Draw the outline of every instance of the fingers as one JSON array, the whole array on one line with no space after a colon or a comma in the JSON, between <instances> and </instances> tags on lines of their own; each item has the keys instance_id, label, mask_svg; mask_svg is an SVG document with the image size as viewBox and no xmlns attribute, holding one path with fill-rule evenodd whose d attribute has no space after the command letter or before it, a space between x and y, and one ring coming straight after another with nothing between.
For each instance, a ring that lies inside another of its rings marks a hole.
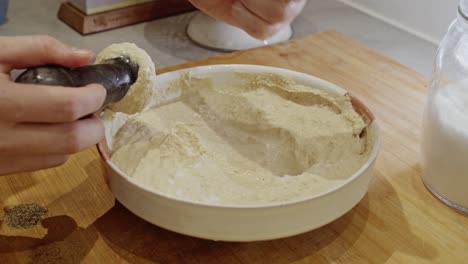
<instances>
[{"instance_id":1,"label":"fingers","mask_svg":"<svg viewBox=\"0 0 468 264\"><path fill-rule=\"evenodd\" d=\"M227 23L243 29L252 36L259 39L265 39L272 36L280 30L286 25L291 23L293 19L297 16L306 4L306 0L214 0L189 0L193 5L214 18L222 20Z\"/></svg>"},{"instance_id":2,"label":"fingers","mask_svg":"<svg viewBox=\"0 0 468 264\"><path fill-rule=\"evenodd\" d=\"M13 83L9 79L9 72L13 69L17 69L48 64L56 64L71 68L89 64L93 57L93 52L72 48L48 36L24 36L22 37L0 37L0 103L0 167L0 175L22 171L29 171L61 165L67 160L69 154L80 151L99 142L104 136L104 129L101 121L96 116L78 121L82 117L95 112L101 108L106 96L106 91L101 85L89 85L85 87L75 88L53 86L29 85Z\"/></svg>"},{"instance_id":3,"label":"fingers","mask_svg":"<svg viewBox=\"0 0 468 264\"><path fill-rule=\"evenodd\" d=\"M200 0L189 0L194 6L211 16L215 18L242 29L252 36L261 39L265 39L278 31L281 27L278 25L270 25L263 19L246 8L240 0L220 0L216 1Z\"/></svg>"},{"instance_id":4,"label":"fingers","mask_svg":"<svg viewBox=\"0 0 468 264\"><path fill-rule=\"evenodd\" d=\"M70 123L60 124L19 124L8 129L4 129L3 137L0 143L0 153L8 153L13 156L28 153L28 155L39 155L43 154L50 155L59 155L76 153L96 144L104 138L104 127L101 120L94 115L92 117Z\"/></svg>"},{"instance_id":5,"label":"fingers","mask_svg":"<svg viewBox=\"0 0 468 264\"><path fill-rule=\"evenodd\" d=\"M49 64L54 64L72 68L89 64L93 57L92 51L73 48L68 46L49 36L18 36L16 37L0 37L0 72L7 73L14 69L20 69L35 66Z\"/></svg>"},{"instance_id":6,"label":"fingers","mask_svg":"<svg viewBox=\"0 0 468 264\"><path fill-rule=\"evenodd\" d=\"M67 155L49 155L47 156L0 156L0 176L19 172L25 172L37 170L42 169L55 167L59 166L63 164L67 161L68 157Z\"/></svg>"},{"instance_id":7,"label":"fingers","mask_svg":"<svg viewBox=\"0 0 468 264\"><path fill-rule=\"evenodd\" d=\"M200 10L214 18L221 20L227 23L232 25L236 25L236 20L232 16L232 4L238 0L219 0L215 1L211 0L189 0L190 3Z\"/></svg>"},{"instance_id":8,"label":"fingers","mask_svg":"<svg viewBox=\"0 0 468 264\"><path fill-rule=\"evenodd\" d=\"M95 112L101 108L104 102L106 95L106 91L101 85L95 84L89 85L85 87L75 88L55 86L29 85L12 83L5 80L0 80L0 110L0 120L18 123L19 122L54 123L71 122L77 120L82 117Z\"/></svg>"},{"instance_id":9,"label":"fingers","mask_svg":"<svg viewBox=\"0 0 468 264\"><path fill-rule=\"evenodd\" d=\"M287 24L291 23L294 18L298 15L303 8L306 2L303 0L280 0L270 1L248 0L240 0L241 3L251 12L261 18L269 24L271 25L276 24Z\"/></svg>"},{"instance_id":10,"label":"fingers","mask_svg":"<svg viewBox=\"0 0 468 264\"><path fill-rule=\"evenodd\" d=\"M246 31L250 35L258 39L265 39L275 34L282 28L283 24L270 24L266 21L260 17L253 13L240 1L235 1L232 6L232 15L234 19L234 25L239 27Z\"/></svg>"}]
</instances>

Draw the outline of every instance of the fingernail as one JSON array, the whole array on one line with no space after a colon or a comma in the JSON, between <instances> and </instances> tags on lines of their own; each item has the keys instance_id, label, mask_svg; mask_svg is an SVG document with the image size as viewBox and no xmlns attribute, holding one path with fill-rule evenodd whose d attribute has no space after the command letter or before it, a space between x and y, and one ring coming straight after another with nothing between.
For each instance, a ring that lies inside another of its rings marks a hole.
<instances>
[{"instance_id":1,"label":"fingernail","mask_svg":"<svg viewBox=\"0 0 468 264\"><path fill-rule=\"evenodd\" d=\"M89 50L77 48L76 47L72 47L72 49L73 53L74 53L80 56L92 56L93 54L93 52Z\"/></svg>"}]
</instances>

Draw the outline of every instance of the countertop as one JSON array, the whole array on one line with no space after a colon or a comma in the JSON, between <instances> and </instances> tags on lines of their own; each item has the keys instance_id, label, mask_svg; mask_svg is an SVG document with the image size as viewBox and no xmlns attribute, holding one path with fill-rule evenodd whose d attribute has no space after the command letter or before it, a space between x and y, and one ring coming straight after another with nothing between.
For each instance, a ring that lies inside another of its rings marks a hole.
<instances>
[{"instance_id":1,"label":"countertop","mask_svg":"<svg viewBox=\"0 0 468 264\"><path fill-rule=\"evenodd\" d=\"M201 48L192 43L186 36L185 31L187 25L193 16L194 12L126 27L86 36L81 35L56 18L61 0L43 0L39 1L21 0L11 0L7 23L0 26L0 35L49 34L70 45L87 48L96 52L113 43L128 41L135 43L147 51L155 61L157 68L165 67L203 58L211 57L220 53ZM353 9L336 0L309 0L303 12L293 24L294 38L326 30L335 30L348 35L374 49L427 76L431 71L436 48L433 44L420 39L410 34Z\"/></svg>"}]
</instances>

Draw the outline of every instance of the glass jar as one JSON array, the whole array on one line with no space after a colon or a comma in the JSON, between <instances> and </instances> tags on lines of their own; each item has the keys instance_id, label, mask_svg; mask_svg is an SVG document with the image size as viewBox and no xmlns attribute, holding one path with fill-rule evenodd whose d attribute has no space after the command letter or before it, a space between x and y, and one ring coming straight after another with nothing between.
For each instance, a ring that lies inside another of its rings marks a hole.
<instances>
[{"instance_id":1,"label":"glass jar","mask_svg":"<svg viewBox=\"0 0 468 264\"><path fill-rule=\"evenodd\" d=\"M424 115L422 143L422 178L426 186L434 195L445 203L457 209L468 213L468 0L460 0L458 16L449 29L439 48L436 59L434 72L429 90L429 96Z\"/></svg>"}]
</instances>

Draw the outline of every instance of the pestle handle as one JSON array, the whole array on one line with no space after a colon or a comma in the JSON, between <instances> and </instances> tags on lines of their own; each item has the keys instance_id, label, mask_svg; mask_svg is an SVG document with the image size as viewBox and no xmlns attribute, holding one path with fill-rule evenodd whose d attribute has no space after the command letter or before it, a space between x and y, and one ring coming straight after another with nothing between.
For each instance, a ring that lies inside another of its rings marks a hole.
<instances>
[{"instance_id":1,"label":"pestle handle","mask_svg":"<svg viewBox=\"0 0 468 264\"><path fill-rule=\"evenodd\" d=\"M49 65L34 67L28 69L16 78L15 82L22 83L49 85L72 87L81 87L89 84L96 83L100 84L107 90L106 99L103 105L105 107L111 104L119 101L126 95L132 84L136 82L138 75L138 66L125 57L119 57L107 60L100 64L90 65L71 69L55 65Z\"/></svg>"}]
</instances>

